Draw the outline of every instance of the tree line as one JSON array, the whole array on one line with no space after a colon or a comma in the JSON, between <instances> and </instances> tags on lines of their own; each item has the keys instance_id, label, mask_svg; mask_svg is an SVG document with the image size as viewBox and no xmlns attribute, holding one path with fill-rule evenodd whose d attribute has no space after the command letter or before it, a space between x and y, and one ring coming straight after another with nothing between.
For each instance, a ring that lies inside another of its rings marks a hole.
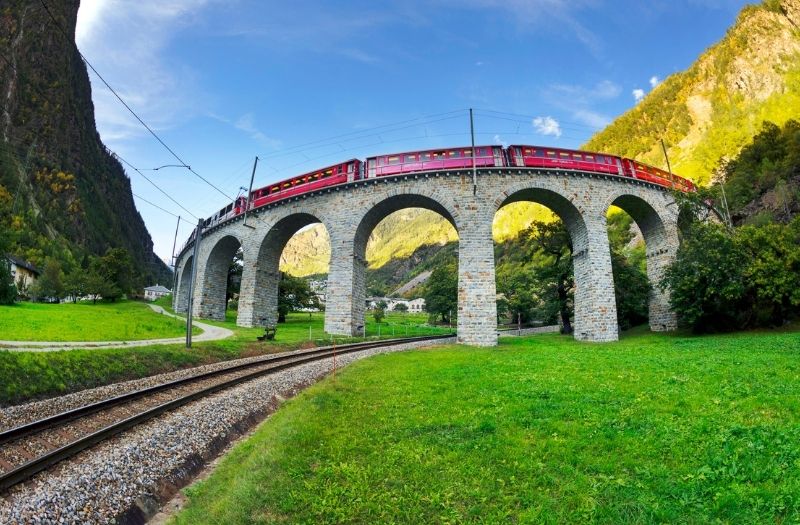
<instances>
[{"instance_id":1,"label":"tree line","mask_svg":"<svg viewBox=\"0 0 800 525\"><path fill-rule=\"evenodd\" d=\"M100 298L114 302L133 291L135 274L130 255L124 248L109 248L103 256L87 258L85 265L75 267L68 272L64 272L61 263L55 258L47 258L40 276L29 287L21 277L15 283L11 275L9 262L3 255L3 264L0 264L0 304L13 304L19 297L28 298L34 301L55 301L67 298L75 302L81 297L90 296L94 304ZM4 254L5 241L0 238L0 254Z\"/></svg>"}]
</instances>

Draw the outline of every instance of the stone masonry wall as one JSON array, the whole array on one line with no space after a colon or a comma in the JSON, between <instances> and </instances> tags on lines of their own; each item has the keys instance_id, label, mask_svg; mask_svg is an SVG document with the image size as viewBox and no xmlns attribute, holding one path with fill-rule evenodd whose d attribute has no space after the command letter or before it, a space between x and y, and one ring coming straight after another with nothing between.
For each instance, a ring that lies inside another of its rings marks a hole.
<instances>
[{"instance_id":1,"label":"stone masonry wall","mask_svg":"<svg viewBox=\"0 0 800 525\"><path fill-rule=\"evenodd\" d=\"M563 219L573 240L575 281L575 338L588 341L614 341L618 335L606 216L609 206L617 205L629 212L642 230L647 246L648 277L654 285L674 257L677 246L677 207L669 192L637 181L575 172L509 168L479 169L477 189L473 195L471 171L420 174L363 181L321 191L249 213L247 227L240 218L204 232L198 259L195 313L201 317L221 318L224 313L226 270L238 242L244 246L244 267L238 325L251 326L276 318L278 262L285 243L301 226L319 221L327 227L331 241L331 257L324 328L330 333L350 335L358 333L365 322L366 268L366 243L375 226L390 213L407 207L422 207L436 211L449 220L459 233L458 341L466 344L488 346L496 344L496 297L492 223L497 210L508 203L525 200L546 205ZM675 316L669 310L668 296L654 286L650 301L651 326L655 331L675 328ZM176 296L176 306L181 306L188 282L182 271ZM181 254L179 265L191 256L191 244Z\"/></svg>"}]
</instances>

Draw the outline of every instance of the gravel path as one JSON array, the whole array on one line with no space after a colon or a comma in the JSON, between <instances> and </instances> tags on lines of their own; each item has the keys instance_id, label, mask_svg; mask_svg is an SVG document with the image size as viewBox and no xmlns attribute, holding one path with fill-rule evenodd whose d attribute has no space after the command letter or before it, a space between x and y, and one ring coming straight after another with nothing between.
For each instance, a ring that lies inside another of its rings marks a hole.
<instances>
[{"instance_id":1,"label":"gravel path","mask_svg":"<svg viewBox=\"0 0 800 525\"><path fill-rule=\"evenodd\" d=\"M332 359L325 359L254 380L183 407L129 431L71 459L0 496L0 516L4 523L108 523L116 521L141 522L156 512L161 502L165 502L227 444L278 407L281 402L328 373L332 368ZM425 341L367 350L337 357L337 368L371 355L431 345ZM454 342L454 338L436 342L442 344ZM92 390L83 395L93 396ZM42 401L39 408L46 411Z\"/></svg>"},{"instance_id":2,"label":"gravel path","mask_svg":"<svg viewBox=\"0 0 800 525\"><path fill-rule=\"evenodd\" d=\"M78 348L82 349L105 348L120 348L181 343L185 342L185 336L176 338L166 338L145 340L123 341L64 342L30 341L0 341L0 349L12 351L39 351L37 352L68 350ZM232 336L234 332L228 329L206 324L201 322L193 321L193 326L200 328L203 332L192 337L193 341L198 342L224 339ZM157 313L180 319L186 318L166 312L162 307L155 305L147 305Z\"/></svg>"}]
</instances>

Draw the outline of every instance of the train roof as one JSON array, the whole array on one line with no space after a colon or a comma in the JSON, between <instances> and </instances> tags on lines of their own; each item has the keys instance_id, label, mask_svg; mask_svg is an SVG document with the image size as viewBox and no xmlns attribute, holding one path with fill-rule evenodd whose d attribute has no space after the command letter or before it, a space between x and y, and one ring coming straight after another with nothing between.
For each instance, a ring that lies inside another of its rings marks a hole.
<instances>
[{"instance_id":1,"label":"train roof","mask_svg":"<svg viewBox=\"0 0 800 525\"><path fill-rule=\"evenodd\" d=\"M440 151L444 151L462 149L469 149L473 147L470 144L465 146L454 146L435 148L426 149L420 150L411 150L399 152L386 153L370 156L366 158L368 159L386 156L401 155L415 153L422 153ZM497 144L492 144L484 145L476 144L474 148L495 147L503 147Z\"/></svg>"}]
</instances>

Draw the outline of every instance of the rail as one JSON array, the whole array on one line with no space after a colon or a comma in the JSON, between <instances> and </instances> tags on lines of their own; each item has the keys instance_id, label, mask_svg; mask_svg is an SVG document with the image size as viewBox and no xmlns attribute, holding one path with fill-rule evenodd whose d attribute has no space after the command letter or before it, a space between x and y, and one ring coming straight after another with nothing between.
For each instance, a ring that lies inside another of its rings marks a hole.
<instances>
[{"instance_id":1,"label":"rail","mask_svg":"<svg viewBox=\"0 0 800 525\"><path fill-rule=\"evenodd\" d=\"M0 467L4 470L0 475L0 493L46 469L117 434L195 400L259 377L332 356L388 346L449 338L452 334L417 337L348 344L334 347L323 347L264 358L160 384L94 403L0 432ZM111 414L112 422L108 423L108 412L118 407L122 413L130 413L130 404L152 398L155 404L147 405L131 416L115 417ZM80 435L74 439L63 437L77 428ZM156 396L167 394L174 389L171 399L164 400ZM31 454L30 449L46 449L41 453ZM194 385L200 387L187 392L185 388ZM94 421L86 418L99 415ZM223 378L218 382L212 382L216 378ZM89 429L81 431L82 426Z\"/></svg>"}]
</instances>

